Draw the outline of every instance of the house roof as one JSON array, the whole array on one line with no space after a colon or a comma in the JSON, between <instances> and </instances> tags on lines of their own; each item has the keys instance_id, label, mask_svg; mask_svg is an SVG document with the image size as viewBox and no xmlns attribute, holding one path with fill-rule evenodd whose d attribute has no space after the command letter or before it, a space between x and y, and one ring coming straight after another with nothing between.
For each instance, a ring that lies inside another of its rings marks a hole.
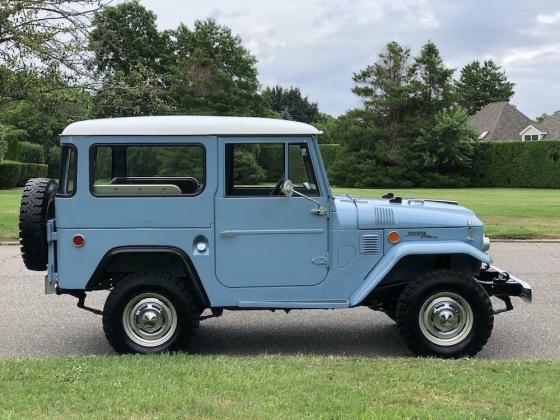
<instances>
[{"instance_id":1,"label":"house roof","mask_svg":"<svg viewBox=\"0 0 560 420\"><path fill-rule=\"evenodd\" d=\"M496 102L488 104L469 119L470 126L480 134L487 132L483 140L507 141L510 140L519 140L521 131L529 125L533 124L533 121L508 102L505 101L501 102Z\"/></svg>"},{"instance_id":2,"label":"house roof","mask_svg":"<svg viewBox=\"0 0 560 420\"><path fill-rule=\"evenodd\" d=\"M560 140L560 111L556 111L555 113L550 116L541 123L537 124L537 128L547 133L545 140Z\"/></svg>"},{"instance_id":3,"label":"house roof","mask_svg":"<svg viewBox=\"0 0 560 420\"><path fill-rule=\"evenodd\" d=\"M310 135L321 134L321 131L310 125L298 122L277 119L242 117L194 116L147 116L145 117L132 117L101 119L81 121L71 124L65 128L61 135L66 136L105 135Z\"/></svg>"}]
</instances>

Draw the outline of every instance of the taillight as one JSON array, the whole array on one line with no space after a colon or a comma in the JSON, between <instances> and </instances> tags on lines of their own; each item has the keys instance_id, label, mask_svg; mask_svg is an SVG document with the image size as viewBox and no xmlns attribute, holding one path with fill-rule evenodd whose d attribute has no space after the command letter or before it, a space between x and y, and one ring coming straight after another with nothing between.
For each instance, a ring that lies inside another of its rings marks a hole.
<instances>
[{"instance_id":1,"label":"taillight","mask_svg":"<svg viewBox=\"0 0 560 420\"><path fill-rule=\"evenodd\" d=\"M73 236L72 241L75 247L80 247L84 246L85 242L85 238L84 236L80 234L77 234Z\"/></svg>"}]
</instances>

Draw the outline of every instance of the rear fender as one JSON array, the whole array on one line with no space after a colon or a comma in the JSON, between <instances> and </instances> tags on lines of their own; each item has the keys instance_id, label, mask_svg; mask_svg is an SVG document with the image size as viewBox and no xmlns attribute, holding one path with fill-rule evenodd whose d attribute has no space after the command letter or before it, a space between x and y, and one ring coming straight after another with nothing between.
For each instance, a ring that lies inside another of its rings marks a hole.
<instances>
[{"instance_id":1,"label":"rear fender","mask_svg":"<svg viewBox=\"0 0 560 420\"><path fill-rule=\"evenodd\" d=\"M468 255L483 263L492 264L492 258L488 255L476 248L464 242L456 241L446 241L444 242L408 242L399 244L392 246L382 259L366 277L361 285L351 296L349 300L350 306L356 306L360 304L402 258L412 255L444 255L463 254Z\"/></svg>"}]
</instances>

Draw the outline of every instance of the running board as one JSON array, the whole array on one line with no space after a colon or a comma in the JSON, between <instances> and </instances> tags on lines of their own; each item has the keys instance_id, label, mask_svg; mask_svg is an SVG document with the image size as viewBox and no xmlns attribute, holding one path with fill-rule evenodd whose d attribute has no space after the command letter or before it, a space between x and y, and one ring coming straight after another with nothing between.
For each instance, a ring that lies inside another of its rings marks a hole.
<instances>
[{"instance_id":1,"label":"running board","mask_svg":"<svg viewBox=\"0 0 560 420\"><path fill-rule=\"evenodd\" d=\"M309 301L239 301L238 303L239 307L244 308L276 309L325 309L346 308L350 308L349 301L345 299L346 300L331 300Z\"/></svg>"}]
</instances>

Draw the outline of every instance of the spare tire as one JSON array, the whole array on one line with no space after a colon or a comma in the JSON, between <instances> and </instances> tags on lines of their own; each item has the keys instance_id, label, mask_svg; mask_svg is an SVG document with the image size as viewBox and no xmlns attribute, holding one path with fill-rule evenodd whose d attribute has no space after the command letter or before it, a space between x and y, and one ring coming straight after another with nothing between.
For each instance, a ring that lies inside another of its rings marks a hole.
<instances>
[{"instance_id":1,"label":"spare tire","mask_svg":"<svg viewBox=\"0 0 560 420\"><path fill-rule=\"evenodd\" d=\"M31 178L26 184L23 191L20 208L19 229L19 233L22 257L25 265L29 270L40 271L46 270L48 261L48 249L46 227L47 220L54 218L54 199L57 189L57 184L54 180L46 178Z\"/></svg>"}]
</instances>

